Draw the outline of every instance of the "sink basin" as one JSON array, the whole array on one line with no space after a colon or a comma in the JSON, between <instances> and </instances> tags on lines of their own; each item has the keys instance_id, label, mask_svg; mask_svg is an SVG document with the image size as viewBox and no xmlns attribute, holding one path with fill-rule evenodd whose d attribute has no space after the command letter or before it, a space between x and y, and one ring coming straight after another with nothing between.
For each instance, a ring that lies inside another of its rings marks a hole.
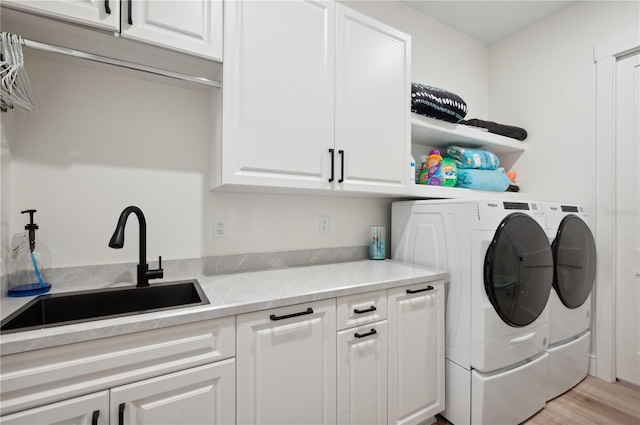
<instances>
[{"instance_id":1,"label":"sink basin","mask_svg":"<svg viewBox=\"0 0 640 425\"><path fill-rule=\"evenodd\" d=\"M157 283L140 289L134 286L104 289L40 295L2 321L0 325L0 334L37 329L89 321L178 308L189 306L210 304L199 284L196 280Z\"/></svg>"}]
</instances>

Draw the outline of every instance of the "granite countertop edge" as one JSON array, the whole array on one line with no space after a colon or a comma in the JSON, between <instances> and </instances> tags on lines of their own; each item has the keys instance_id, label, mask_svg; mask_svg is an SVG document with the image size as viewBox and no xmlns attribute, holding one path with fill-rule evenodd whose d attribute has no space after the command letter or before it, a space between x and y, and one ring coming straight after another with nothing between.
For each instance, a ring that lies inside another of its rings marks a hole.
<instances>
[{"instance_id":1,"label":"granite countertop edge","mask_svg":"<svg viewBox=\"0 0 640 425\"><path fill-rule=\"evenodd\" d=\"M280 307L386 289L413 284L431 282L447 278L448 272L390 260L380 261L360 261L208 276L182 276L164 279L168 281L191 279L197 279L211 304L138 314L20 332L8 333L0 336L0 356L128 334ZM4 298L2 302L3 319L17 309L18 300ZM23 305L34 297L21 299Z\"/></svg>"}]
</instances>

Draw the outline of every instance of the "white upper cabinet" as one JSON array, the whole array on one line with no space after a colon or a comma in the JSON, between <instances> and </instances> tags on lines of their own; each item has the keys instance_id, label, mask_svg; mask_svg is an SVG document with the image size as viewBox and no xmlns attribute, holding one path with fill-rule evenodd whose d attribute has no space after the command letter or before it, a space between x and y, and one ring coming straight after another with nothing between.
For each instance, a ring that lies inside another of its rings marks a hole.
<instances>
[{"instance_id":1,"label":"white upper cabinet","mask_svg":"<svg viewBox=\"0 0 640 425\"><path fill-rule=\"evenodd\" d=\"M403 188L409 167L410 129L409 101L411 97L411 40L410 36L337 3L336 8L336 105L335 110L336 148L343 151L344 175L339 174L344 181L338 188L346 190L356 190L372 192L385 192Z\"/></svg>"},{"instance_id":2,"label":"white upper cabinet","mask_svg":"<svg viewBox=\"0 0 640 425\"><path fill-rule=\"evenodd\" d=\"M215 166L225 184L235 184L300 188L329 188L328 178L330 157L327 149L333 146L333 66L334 4L329 1L314 1L295 0L278 2L234 1L225 5L225 48L223 90L223 128L221 161Z\"/></svg>"},{"instance_id":3,"label":"white upper cabinet","mask_svg":"<svg viewBox=\"0 0 640 425\"><path fill-rule=\"evenodd\" d=\"M195 55L222 61L222 50L223 0L217 0L149 0L145 1L135 0L125 0L123 4L123 10L121 16L121 31L122 37L141 41Z\"/></svg>"},{"instance_id":4,"label":"white upper cabinet","mask_svg":"<svg viewBox=\"0 0 640 425\"><path fill-rule=\"evenodd\" d=\"M32 13L39 14L74 23L99 28L104 30L119 31L120 25L120 0L37 0L33 1L27 0L3 0L2 4L13 8Z\"/></svg>"},{"instance_id":5,"label":"white upper cabinet","mask_svg":"<svg viewBox=\"0 0 640 425\"><path fill-rule=\"evenodd\" d=\"M215 149L213 187L239 185L294 189L342 190L391 193L401 187L407 174L402 172L409 146L410 37L332 1L293 0L276 2L234 1L225 5L225 48L222 111L222 136Z\"/></svg>"},{"instance_id":6,"label":"white upper cabinet","mask_svg":"<svg viewBox=\"0 0 640 425\"><path fill-rule=\"evenodd\" d=\"M42 15L75 24L110 31L122 37L173 50L207 59L222 61L223 13L223 0L34 0L3 0L2 5L34 14Z\"/></svg>"}]
</instances>

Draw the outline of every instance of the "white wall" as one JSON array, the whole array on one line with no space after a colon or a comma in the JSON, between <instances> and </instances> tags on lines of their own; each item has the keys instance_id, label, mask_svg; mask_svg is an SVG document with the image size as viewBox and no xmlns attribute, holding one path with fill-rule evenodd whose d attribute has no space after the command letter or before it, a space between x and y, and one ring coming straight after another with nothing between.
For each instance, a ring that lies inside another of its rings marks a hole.
<instances>
[{"instance_id":1,"label":"white wall","mask_svg":"<svg viewBox=\"0 0 640 425\"><path fill-rule=\"evenodd\" d=\"M0 122L0 277L9 273L8 267L9 245L9 214L11 210L9 192L10 194L11 170L11 153L9 147L7 133L11 131L13 121L11 115L0 112L3 116Z\"/></svg>"},{"instance_id":2,"label":"white wall","mask_svg":"<svg viewBox=\"0 0 640 425\"><path fill-rule=\"evenodd\" d=\"M112 250L107 245L121 210L128 205L137 205L144 211L147 221L149 260L161 254L165 259L366 245L370 224L390 224L390 199L226 193L210 192L208 188L212 116L219 112L211 106L209 93L141 79L128 73L96 68L80 61L51 57L27 51L27 68L40 108L36 113L10 112L14 125L8 139L12 155L9 193L2 191L2 200L10 203L9 234L22 231L26 219L18 211L34 207L42 239L53 252L53 267L130 262L137 261L137 222L130 216L124 250ZM395 2L364 2L357 7L370 11L372 16L412 34L414 44L413 59L416 80L449 89L459 94L481 114L487 111L487 47ZM227 219L229 235L226 239L213 239L214 217ZM319 234L318 228L319 215L330 215L330 234ZM3 210L3 223L8 214Z\"/></svg>"},{"instance_id":3,"label":"white wall","mask_svg":"<svg viewBox=\"0 0 640 425\"><path fill-rule=\"evenodd\" d=\"M520 126L528 130L527 149L511 170L517 172L521 189L534 199L585 204L592 215L595 211L595 183L598 173L611 172L598 166L595 156L595 65L593 61L593 46L602 40L626 28L638 28L638 2L587 1L578 3L525 30L495 44L490 47L489 112L493 121Z\"/></svg>"}]
</instances>

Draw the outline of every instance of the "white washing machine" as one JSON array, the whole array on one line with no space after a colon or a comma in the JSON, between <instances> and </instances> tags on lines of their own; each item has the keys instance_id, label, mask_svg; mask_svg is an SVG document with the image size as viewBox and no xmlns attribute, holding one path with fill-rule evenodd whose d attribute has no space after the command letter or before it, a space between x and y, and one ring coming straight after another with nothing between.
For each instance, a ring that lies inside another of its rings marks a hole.
<instances>
[{"instance_id":1,"label":"white washing machine","mask_svg":"<svg viewBox=\"0 0 640 425\"><path fill-rule=\"evenodd\" d=\"M428 201L395 202L392 206L392 256L395 260L449 270L449 279L446 286L446 409L443 415L453 424L518 424L544 407L547 393L548 361L547 347L549 313L547 303L553 280L553 262L551 249L544 228L544 213L540 202L508 202L497 200L438 200Z\"/></svg>"},{"instance_id":2,"label":"white washing machine","mask_svg":"<svg viewBox=\"0 0 640 425\"><path fill-rule=\"evenodd\" d=\"M549 380L547 400L554 398L570 389L586 377L588 372L591 331L591 293L595 278L596 268L596 250L594 238L588 226L588 218L583 206L544 203L546 230L551 243L554 262L554 279L549 301L549 343L547 350L549 357Z\"/></svg>"}]
</instances>

